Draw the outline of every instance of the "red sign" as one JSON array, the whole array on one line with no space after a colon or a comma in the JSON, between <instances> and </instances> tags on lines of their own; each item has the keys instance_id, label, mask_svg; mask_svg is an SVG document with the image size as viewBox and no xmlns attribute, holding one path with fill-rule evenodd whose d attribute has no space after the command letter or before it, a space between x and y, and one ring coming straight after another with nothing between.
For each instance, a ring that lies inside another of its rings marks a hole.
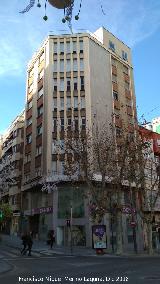
<instances>
[{"instance_id":1,"label":"red sign","mask_svg":"<svg viewBox=\"0 0 160 284\"><path fill-rule=\"evenodd\" d=\"M135 221L131 221L130 224L131 227L136 227L136 222Z\"/></svg>"}]
</instances>

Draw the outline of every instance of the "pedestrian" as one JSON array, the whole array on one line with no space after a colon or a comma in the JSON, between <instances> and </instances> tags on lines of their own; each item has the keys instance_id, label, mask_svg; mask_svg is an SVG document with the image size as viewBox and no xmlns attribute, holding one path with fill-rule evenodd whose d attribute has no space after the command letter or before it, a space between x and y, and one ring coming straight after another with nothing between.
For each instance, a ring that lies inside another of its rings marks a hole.
<instances>
[{"instance_id":1,"label":"pedestrian","mask_svg":"<svg viewBox=\"0 0 160 284\"><path fill-rule=\"evenodd\" d=\"M27 246L27 233L26 232L22 235L21 239L22 239L23 250L22 248L21 253L23 255L25 255Z\"/></svg>"},{"instance_id":2,"label":"pedestrian","mask_svg":"<svg viewBox=\"0 0 160 284\"><path fill-rule=\"evenodd\" d=\"M28 248L27 246L28 256L31 256L32 245L33 245L32 235L30 232L27 236L27 244Z\"/></svg>"},{"instance_id":3,"label":"pedestrian","mask_svg":"<svg viewBox=\"0 0 160 284\"><path fill-rule=\"evenodd\" d=\"M50 230L48 235L50 247L52 249L53 248L53 244L55 241L55 237L54 230Z\"/></svg>"}]
</instances>

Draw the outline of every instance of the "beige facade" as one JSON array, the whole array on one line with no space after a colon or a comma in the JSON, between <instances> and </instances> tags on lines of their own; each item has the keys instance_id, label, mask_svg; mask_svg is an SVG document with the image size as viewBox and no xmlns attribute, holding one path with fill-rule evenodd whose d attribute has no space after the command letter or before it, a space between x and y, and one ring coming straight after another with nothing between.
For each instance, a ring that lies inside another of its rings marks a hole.
<instances>
[{"instance_id":1,"label":"beige facade","mask_svg":"<svg viewBox=\"0 0 160 284\"><path fill-rule=\"evenodd\" d=\"M114 113L114 120L118 137L123 124L128 128L131 134L134 132L134 126L136 115L133 74L130 49L122 42L116 38L104 28L100 28L95 34L75 34L71 35L49 36L44 42L39 50L29 63L28 70L26 102L25 136L28 142L25 141L25 160L23 180L24 186L24 190L30 188L30 181L34 182L35 178L52 171L63 175L63 165L64 157L63 153L55 154L55 150L57 143L63 144L66 134L66 129L72 128L76 130L82 131L91 126L94 120L105 122L106 121L110 122Z\"/></svg>"},{"instance_id":2,"label":"beige facade","mask_svg":"<svg viewBox=\"0 0 160 284\"><path fill-rule=\"evenodd\" d=\"M99 123L110 123L113 117L117 137L119 137L124 125L133 136L136 117L136 109L134 89L133 70L131 58L131 50L122 42L113 35L103 28L101 28L93 34L89 33L66 35L52 35L48 36L37 53L36 53L28 64L25 114L24 157L23 180L22 186L24 215L28 218L28 225L36 234L45 239L47 230L53 228L56 230L56 238L58 245L67 244L68 240L68 232L66 227L67 209L65 206L70 198L68 194L74 195L69 185L59 186L58 192L48 195L41 192L41 188L39 182L43 176L64 177L64 168L65 154L62 149L64 142L70 130L74 130L77 135L85 135L86 129L91 128L95 120ZM76 242L77 236L81 236L80 244L91 246L91 225L88 216L88 211L86 203L78 213L80 217L75 217L73 221ZM107 229L108 235L111 233L107 222ZM124 239L127 244L127 238L124 234ZM79 207L81 198L78 198L79 202Z\"/></svg>"},{"instance_id":3,"label":"beige facade","mask_svg":"<svg viewBox=\"0 0 160 284\"><path fill-rule=\"evenodd\" d=\"M0 199L2 203L9 203L12 209L13 213L11 228L11 232L17 234L19 229L19 221L21 206L21 185L22 177L23 159L24 137L24 111L19 115L18 115L7 130L3 136L3 140L1 156L1 171L0 175L1 179L0 184Z\"/></svg>"}]
</instances>

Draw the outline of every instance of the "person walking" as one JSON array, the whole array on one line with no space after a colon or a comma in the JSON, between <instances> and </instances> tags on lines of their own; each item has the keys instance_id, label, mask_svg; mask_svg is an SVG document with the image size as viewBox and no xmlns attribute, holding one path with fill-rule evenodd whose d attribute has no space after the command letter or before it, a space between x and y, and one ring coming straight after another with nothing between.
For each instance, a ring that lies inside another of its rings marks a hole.
<instances>
[{"instance_id":1,"label":"person walking","mask_svg":"<svg viewBox=\"0 0 160 284\"><path fill-rule=\"evenodd\" d=\"M26 254L27 246L27 233L24 233L21 238L22 240L23 249L21 250L21 254L24 255Z\"/></svg>"},{"instance_id":2,"label":"person walking","mask_svg":"<svg viewBox=\"0 0 160 284\"><path fill-rule=\"evenodd\" d=\"M49 239L50 248L52 249L53 248L53 244L55 241L55 237L54 230L50 230L48 235Z\"/></svg>"},{"instance_id":3,"label":"person walking","mask_svg":"<svg viewBox=\"0 0 160 284\"><path fill-rule=\"evenodd\" d=\"M33 245L32 235L30 232L27 236L27 244L28 248L27 246L28 256L31 256L32 245Z\"/></svg>"}]
</instances>

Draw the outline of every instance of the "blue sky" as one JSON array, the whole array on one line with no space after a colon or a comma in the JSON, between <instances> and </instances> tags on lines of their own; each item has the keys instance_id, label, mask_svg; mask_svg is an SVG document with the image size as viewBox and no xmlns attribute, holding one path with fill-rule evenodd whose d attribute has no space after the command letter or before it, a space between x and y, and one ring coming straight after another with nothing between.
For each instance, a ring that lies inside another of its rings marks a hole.
<instances>
[{"instance_id":1,"label":"blue sky","mask_svg":"<svg viewBox=\"0 0 160 284\"><path fill-rule=\"evenodd\" d=\"M103 26L132 48L132 56L134 68L134 76L138 110L139 116L143 114L148 121L155 117L160 116L160 99L159 84L160 78L159 74L160 58L159 54L160 48L160 0L83 0L79 21L73 21L73 31L78 32L81 30L88 30L93 32L101 26ZM63 11L55 9L48 4L47 9L48 21L43 21L44 12L44 8L37 8L36 5L27 14L19 14L19 11L26 7L30 0L6 0L0 3L0 76L0 84L1 88L0 101L0 134L9 126L11 122L21 111L24 107L25 102L26 66L33 54L39 47L41 43L50 31L57 34L63 33L68 30L68 26L61 22L63 15ZM74 15L78 12L80 0L75 0ZM41 0L42 6L44 5L44 0ZM102 5L105 15L102 12L101 5Z\"/></svg>"}]
</instances>

